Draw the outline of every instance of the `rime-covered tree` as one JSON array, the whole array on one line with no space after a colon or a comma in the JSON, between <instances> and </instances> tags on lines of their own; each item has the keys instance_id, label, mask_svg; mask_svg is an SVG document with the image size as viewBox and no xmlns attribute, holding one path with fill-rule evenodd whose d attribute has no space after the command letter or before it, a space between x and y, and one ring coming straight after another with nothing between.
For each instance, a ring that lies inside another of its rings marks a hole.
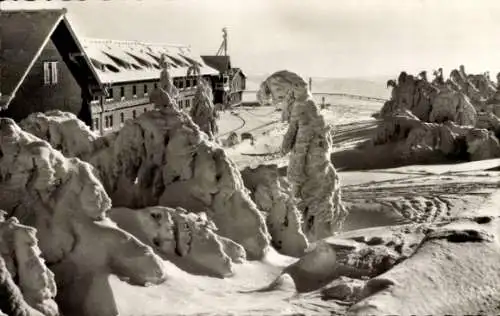
<instances>
[{"instance_id":1,"label":"rime-covered tree","mask_svg":"<svg viewBox=\"0 0 500 316\"><path fill-rule=\"evenodd\" d=\"M201 75L200 69L198 65L193 65L188 68L187 75L188 76L194 75L196 77L197 87L193 103L190 111L190 115L192 119L200 128L204 132L212 139L217 134L218 130L217 122L218 114L213 103L213 96L211 88L208 83Z\"/></svg>"},{"instance_id":2,"label":"rime-covered tree","mask_svg":"<svg viewBox=\"0 0 500 316\"><path fill-rule=\"evenodd\" d=\"M156 107L173 107L177 108L177 98L179 97L179 93L178 89L174 86L173 81L171 77L169 72L170 64L167 62L165 53L163 54L159 63L162 70L160 74L160 81L158 89L154 91L150 97L150 100L155 103Z\"/></svg>"}]
</instances>

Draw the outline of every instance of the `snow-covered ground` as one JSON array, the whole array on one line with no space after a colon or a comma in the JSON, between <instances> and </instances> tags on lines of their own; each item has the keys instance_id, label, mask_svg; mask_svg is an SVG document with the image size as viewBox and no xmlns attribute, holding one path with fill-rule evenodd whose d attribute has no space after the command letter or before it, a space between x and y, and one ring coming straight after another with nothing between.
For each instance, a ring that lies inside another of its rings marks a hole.
<instances>
[{"instance_id":1,"label":"snow-covered ground","mask_svg":"<svg viewBox=\"0 0 500 316\"><path fill-rule=\"evenodd\" d=\"M283 136L287 128L287 124L281 122L281 112L272 107L239 107L221 113L219 124L219 139L227 138L232 131L239 134L247 132L252 134L255 140L253 147L247 139L233 148L228 148L226 151L236 164L241 167L248 166L254 166L264 162L269 163L275 163L281 166L286 164L288 157L279 157L279 152ZM370 116L381 108L381 102L366 101L337 97L330 97L325 101L331 105L321 111L327 122L333 129L333 134L339 136L335 139L334 150L341 150L349 147L361 139L355 134L366 134L376 125L376 121ZM345 137L347 131L349 135Z\"/></svg>"},{"instance_id":2,"label":"snow-covered ground","mask_svg":"<svg viewBox=\"0 0 500 316\"><path fill-rule=\"evenodd\" d=\"M397 239L403 247L415 247L421 240L421 236L411 230L421 224L440 223L450 218L462 216L497 216L500 205L499 185L500 181L500 159L450 165L420 165L386 169L339 172L342 186L342 197L350 211L344 227L345 232L336 237L360 240L371 240L376 237L387 246ZM166 262L170 277L164 284L147 288L135 287L112 277L111 283L121 315L320 315L345 314L347 307L333 300L322 301L318 291L307 294L296 295L292 281L284 283L273 291L262 293L241 293L240 291L256 289L266 285L279 275L283 268L295 260L270 252L265 260L259 262L253 261L237 265L235 274L232 278L222 279L191 275ZM414 292L408 293L398 284L385 291L393 291L396 297L375 294L371 301L388 303L378 311L403 311L396 298L411 299L412 304L424 304L429 298L426 292L418 289L431 287L438 281L452 283L460 293L442 295L440 299L437 290L432 290L434 310L462 312L466 311L491 310L496 301L488 296L499 287L493 283L500 280L500 275L490 270L498 256L492 255L484 259L484 269L480 270L470 286L465 272L474 270L474 257L483 254L500 253L497 243L489 245L484 243L456 244L440 240L418 250L415 259L408 259L405 263L412 275L403 275L400 265L381 276L400 282L410 282ZM270 107L238 108L221 113L219 138L225 138L232 130L238 133L251 132L255 139L254 146L247 140L226 151L240 168L261 163L275 163L286 166L287 157L279 157L280 142L287 126L279 121L281 113ZM380 109L381 103L338 99L338 103L321 111L334 130L334 151L343 152L357 142L367 139L377 122L370 115ZM454 296L465 299L467 303L450 306L445 302ZM431 251L436 243L448 257L436 257ZM452 226L449 230L470 228L467 232L479 230L474 223L458 227ZM494 280L483 287L476 282L482 277ZM363 308L370 312L374 312L369 305L358 304L362 315ZM442 278L444 271L451 271L447 277L453 280ZM430 259L437 268L429 270ZM457 265L460 272L453 272ZM418 310L429 312L425 307Z\"/></svg>"}]
</instances>

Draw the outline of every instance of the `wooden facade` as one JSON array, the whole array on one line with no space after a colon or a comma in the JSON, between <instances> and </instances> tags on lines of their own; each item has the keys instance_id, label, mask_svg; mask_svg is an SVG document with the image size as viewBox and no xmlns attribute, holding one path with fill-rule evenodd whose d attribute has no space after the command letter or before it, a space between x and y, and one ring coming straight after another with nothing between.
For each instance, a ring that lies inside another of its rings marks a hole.
<instances>
[{"instance_id":1,"label":"wooden facade","mask_svg":"<svg viewBox=\"0 0 500 316\"><path fill-rule=\"evenodd\" d=\"M5 111L0 112L1 116L5 116L10 117L17 121L22 120L31 113L36 112L44 112L50 110L59 110L72 113L79 115L82 109L83 102L82 91L78 83L65 63L62 57L51 40L47 44L36 61L19 88L15 97Z\"/></svg>"},{"instance_id":2,"label":"wooden facade","mask_svg":"<svg viewBox=\"0 0 500 316\"><path fill-rule=\"evenodd\" d=\"M27 10L2 12L0 16L0 38L1 42L0 57L0 116L13 118L18 121L26 117L33 112L43 112L51 110L59 110L73 113L87 124L91 124L90 110L86 101L90 93L90 87L100 86L95 77L68 22L65 18L66 9L60 10Z\"/></svg>"}]
</instances>

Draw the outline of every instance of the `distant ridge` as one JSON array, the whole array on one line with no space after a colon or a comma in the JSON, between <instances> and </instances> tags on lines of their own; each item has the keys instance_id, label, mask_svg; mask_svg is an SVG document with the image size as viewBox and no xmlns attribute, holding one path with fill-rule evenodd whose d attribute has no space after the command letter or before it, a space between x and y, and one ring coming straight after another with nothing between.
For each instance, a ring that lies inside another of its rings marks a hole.
<instances>
[{"instance_id":1,"label":"distant ridge","mask_svg":"<svg viewBox=\"0 0 500 316\"><path fill-rule=\"evenodd\" d=\"M372 97L385 99L389 99L391 90L386 87L386 83L389 77L381 76L375 77L353 78L339 78L317 77L312 77L312 93L342 93ZM261 82L267 78L267 75L255 75L249 74L247 77L247 90L251 91L259 89Z\"/></svg>"}]
</instances>

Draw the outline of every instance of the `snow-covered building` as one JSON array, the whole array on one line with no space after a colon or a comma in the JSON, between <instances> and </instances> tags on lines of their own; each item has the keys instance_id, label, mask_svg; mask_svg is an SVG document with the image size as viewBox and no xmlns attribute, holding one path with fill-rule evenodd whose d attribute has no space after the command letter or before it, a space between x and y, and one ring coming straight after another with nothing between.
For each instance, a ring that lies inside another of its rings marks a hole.
<instances>
[{"instance_id":1,"label":"snow-covered building","mask_svg":"<svg viewBox=\"0 0 500 316\"><path fill-rule=\"evenodd\" d=\"M16 10L0 12L0 117L10 117L19 121L34 112L42 112L56 109L73 113L86 123L90 125L92 121L90 109L87 102L93 93L101 91L100 84L87 56L83 53L82 48L65 15L66 11L62 9L56 10Z\"/></svg>"},{"instance_id":2,"label":"snow-covered building","mask_svg":"<svg viewBox=\"0 0 500 316\"><path fill-rule=\"evenodd\" d=\"M0 116L7 116L19 121L31 113L57 109L74 113L94 130L104 133L119 129L125 121L154 108L148 96L157 86L161 71L159 63L162 55L166 55L173 81L180 91L179 106L184 109L189 108L194 98L196 83L196 77L187 77L187 69L196 64L205 79L210 82L215 92L221 86L225 96L214 93L214 103L237 103L237 98L229 97L234 89L225 78L231 73L233 78L239 78L236 89L244 88L245 77L241 71L233 70L229 63L222 68L211 65L190 47L185 45L174 45L100 39L82 38L77 36L66 17L66 9L50 10L17 10L5 11L0 14Z\"/></svg>"},{"instance_id":3,"label":"snow-covered building","mask_svg":"<svg viewBox=\"0 0 500 316\"><path fill-rule=\"evenodd\" d=\"M219 77L216 78L216 83L213 87L214 95L214 103L220 103L230 107L232 106L241 104L244 90L246 89L246 76L240 68L233 68L231 64L230 56L224 55L205 56L200 56L207 65L219 71Z\"/></svg>"},{"instance_id":4,"label":"snow-covered building","mask_svg":"<svg viewBox=\"0 0 500 316\"><path fill-rule=\"evenodd\" d=\"M82 38L81 41L84 52L89 58L99 81L106 91L105 95L94 94L90 102L92 115L93 129L116 130L127 120L154 108L154 104L150 102L149 95L157 86L160 76L161 69L159 64L162 55L166 55L170 73L173 79L174 85L179 89L180 93L178 104L181 109L188 109L192 104L196 88L196 77L187 75L187 69L194 65L199 67L201 75L213 85L213 77L217 78L219 74L217 70L206 65L199 55L195 54L189 46L146 43L135 41L119 41L115 40Z\"/></svg>"}]
</instances>

